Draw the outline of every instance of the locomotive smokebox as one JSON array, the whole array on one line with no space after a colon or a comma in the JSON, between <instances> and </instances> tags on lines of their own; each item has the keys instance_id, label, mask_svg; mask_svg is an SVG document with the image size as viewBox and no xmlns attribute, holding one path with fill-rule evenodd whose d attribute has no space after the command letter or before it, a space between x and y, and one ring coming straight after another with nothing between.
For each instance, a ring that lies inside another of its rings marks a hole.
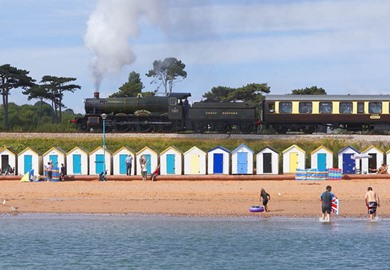
<instances>
[{"instance_id":1,"label":"locomotive smokebox","mask_svg":"<svg viewBox=\"0 0 390 270\"><path fill-rule=\"evenodd\" d=\"M99 99L100 97L100 92L96 91L93 93L95 99Z\"/></svg>"}]
</instances>

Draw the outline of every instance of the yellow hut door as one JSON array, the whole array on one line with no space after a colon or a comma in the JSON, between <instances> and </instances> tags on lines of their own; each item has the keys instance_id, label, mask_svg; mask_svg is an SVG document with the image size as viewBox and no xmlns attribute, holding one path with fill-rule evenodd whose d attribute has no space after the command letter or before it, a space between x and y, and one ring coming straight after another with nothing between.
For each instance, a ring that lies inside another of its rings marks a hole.
<instances>
[{"instance_id":1,"label":"yellow hut door","mask_svg":"<svg viewBox=\"0 0 390 270\"><path fill-rule=\"evenodd\" d=\"M289 172L291 173L295 173L298 166L298 153L296 152L290 152L289 156L290 164L289 163L290 167L290 168Z\"/></svg>"},{"instance_id":2,"label":"yellow hut door","mask_svg":"<svg viewBox=\"0 0 390 270\"><path fill-rule=\"evenodd\" d=\"M199 159L200 161L200 156L198 155L191 155L190 158L190 174L199 174L200 172L199 166L200 164Z\"/></svg>"}]
</instances>

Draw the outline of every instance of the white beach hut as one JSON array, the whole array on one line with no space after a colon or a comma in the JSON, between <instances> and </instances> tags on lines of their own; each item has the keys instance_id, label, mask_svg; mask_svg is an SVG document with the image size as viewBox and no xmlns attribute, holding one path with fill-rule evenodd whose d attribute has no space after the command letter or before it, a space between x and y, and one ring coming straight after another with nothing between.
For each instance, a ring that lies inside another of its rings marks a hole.
<instances>
[{"instance_id":1,"label":"white beach hut","mask_svg":"<svg viewBox=\"0 0 390 270\"><path fill-rule=\"evenodd\" d=\"M88 167L89 169L88 158L89 154L88 153L84 148L78 147L74 147L73 149L67 152L66 157L66 174L73 175L88 175L89 172Z\"/></svg>"},{"instance_id":2,"label":"white beach hut","mask_svg":"<svg viewBox=\"0 0 390 270\"><path fill-rule=\"evenodd\" d=\"M265 147L256 154L256 174L278 174L279 172L279 152L270 147L266 146L268 147Z\"/></svg>"},{"instance_id":3,"label":"white beach hut","mask_svg":"<svg viewBox=\"0 0 390 270\"><path fill-rule=\"evenodd\" d=\"M10 175L10 167L12 170L14 175L16 173L17 165L16 160L17 162L17 157L16 153L12 150L8 148L5 147L0 150L1 172L3 174L9 173Z\"/></svg>"},{"instance_id":4,"label":"white beach hut","mask_svg":"<svg viewBox=\"0 0 390 270\"><path fill-rule=\"evenodd\" d=\"M321 145L313 151L311 153L311 168L316 170L320 172L326 172L328 168L333 168L333 152L324 146Z\"/></svg>"},{"instance_id":5,"label":"white beach hut","mask_svg":"<svg viewBox=\"0 0 390 270\"><path fill-rule=\"evenodd\" d=\"M33 149L29 147L27 147L22 151L18 154L17 161L18 166L17 167L17 174L22 175L23 175L28 172L30 172L33 168L34 172L34 175L41 174L43 173L43 170L40 170L42 163L42 158L38 152Z\"/></svg>"},{"instance_id":6,"label":"white beach hut","mask_svg":"<svg viewBox=\"0 0 390 270\"><path fill-rule=\"evenodd\" d=\"M52 147L42 155L43 163L43 167L42 169L44 170L46 166L47 166L49 162L52 162L53 168L54 169L55 168L59 169L61 167L61 163L62 164L66 165L66 152L60 148L58 147Z\"/></svg>"},{"instance_id":7,"label":"white beach hut","mask_svg":"<svg viewBox=\"0 0 390 270\"><path fill-rule=\"evenodd\" d=\"M136 165L135 167L136 162L136 158L135 151L132 149L128 147L124 146L119 149L113 153L113 174L116 175L126 175L127 173L127 166L125 161L129 154L130 155L132 156L132 160L131 175L135 175Z\"/></svg>"},{"instance_id":8,"label":"white beach hut","mask_svg":"<svg viewBox=\"0 0 390 270\"><path fill-rule=\"evenodd\" d=\"M354 155L358 155L361 154L357 150L350 146L347 146L339 151L338 154L338 168L341 169L343 174L352 174L359 173L360 171L360 162L355 162L358 160L353 158Z\"/></svg>"},{"instance_id":9,"label":"white beach hut","mask_svg":"<svg viewBox=\"0 0 390 270\"><path fill-rule=\"evenodd\" d=\"M241 144L236 148L232 151L231 155L232 163L232 174L253 174L254 152L254 151L244 144Z\"/></svg>"},{"instance_id":10,"label":"white beach hut","mask_svg":"<svg viewBox=\"0 0 390 270\"><path fill-rule=\"evenodd\" d=\"M171 146L166 149L160 153L160 169L161 175L181 175L182 173L182 165L183 161L182 154L184 153L177 148L173 146Z\"/></svg>"},{"instance_id":11,"label":"white beach hut","mask_svg":"<svg viewBox=\"0 0 390 270\"><path fill-rule=\"evenodd\" d=\"M112 152L106 149L105 152L102 146L99 146L94 150L89 153L89 169L90 175L98 175L103 172L104 172L104 167L107 172L107 175L111 175L112 169L111 171L111 167L112 161L111 163Z\"/></svg>"},{"instance_id":12,"label":"white beach hut","mask_svg":"<svg viewBox=\"0 0 390 270\"><path fill-rule=\"evenodd\" d=\"M147 146L145 147L136 153L137 158L136 161L137 175L141 175L141 168L140 161L139 161L142 155L145 155L146 160L146 164L147 174L150 175L155 169L159 163L158 158L159 157L158 152L154 149L150 147Z\"/></svg>"},{"instance_id":13,"label":"white beach hut","mask_svg":"<svg viewBox=\"0 0 390 270\"><path fill-rule=\"evenodd\" d=\"M207 158L208 164L208 174L229 174L230 170L230 151L222 146L218 146L208 151Z\"/></svg>"},{"instance_id":14,"label":"white beach hut","mask_svg":"<svg viewBox=\"0 0 390 270\"><path fill-rule=\"evenodd\" d=\"M305 164L306 156L306 152L298 146L294 144L282 152L283 158L283 173L294 173L298 170L296 169L300 169L304 170L306 168Z\"/></svg>"},{"instance_id":15,"label":"white beach hut","mask_svg":"<svg viewBox=\"0 0 390 270\"><path fill-rule=\"evenodd\" d=\"M187 175L205 175L206 173L206 153L194 145L192 148L191 148L183 154L184 160L184 174Z\"/></svg>"},{"instance_id":16,"label":"white beach hut","mask_svg":"<svg viewBox=\"0 0 390 270\"><path fill-rule=\"evenodd\" d=\"M361 152L361 156L364 157L360 159L361 165L360 163L361 173L363 174L372 173L376 173L376 171L375 170L379 168L384 162L384 155L383 151L372 145L366 149Z\"/></svg>"}]
</instances>

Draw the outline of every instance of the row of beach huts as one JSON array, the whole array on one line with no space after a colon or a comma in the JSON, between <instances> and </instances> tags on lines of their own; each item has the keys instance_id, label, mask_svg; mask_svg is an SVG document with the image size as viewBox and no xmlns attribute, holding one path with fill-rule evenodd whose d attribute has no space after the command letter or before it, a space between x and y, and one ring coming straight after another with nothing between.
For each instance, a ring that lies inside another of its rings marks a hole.
<instances>
[{"instance_id":1,"label":"row of beach huts","mask_svg":"<svg viewBox=\"0 0 390 270\"><path fill-rule=\"evenodd\" d=\"M184 152L172 145L160 153L151 147L147 146L136 152L130 148L125 146L114 152L105 149L101 146L90 152L80 147L76 147L67 152L58 147L53 147L41 155L29 146L18 154L6 147L0 150L1 167L4 174L5 168L14 168L14 175L22 175L33 170L37 173L44 174L45 166L50 162L59 168L64 163L67 175L98 175L106 169L108 175L126 175L126 168L125 159L130 154L133 158L132 175L141 175L139 159L144 154L147 161L147 170L148 174L154 171L155 167L160 164L160 175L192 175L231 174L235 175L256 174L286 174L306 170L306 152L296 144L292 145L280 153L269 146L256 153L244 143L231 151L221 146L216 147L206 152L195 146ZM320 146L310 153L310 169L319 172L329 171L335 167L343 174L366 174L377 168L383 163L385 158L390 161L390 150L385 153L376 147L371 146L360 152L349 145L337 153L338 160L337 167L333 164L334 153L324 146Z\"/></svg>"}]
</instances>

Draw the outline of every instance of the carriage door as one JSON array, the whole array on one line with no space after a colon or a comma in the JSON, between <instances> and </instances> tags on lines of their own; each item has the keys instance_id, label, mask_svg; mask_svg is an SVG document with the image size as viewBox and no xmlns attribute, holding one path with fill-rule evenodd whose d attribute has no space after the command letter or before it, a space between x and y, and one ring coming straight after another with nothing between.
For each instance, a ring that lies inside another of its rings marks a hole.
<instances>
[{"instance_id":1,"label":"carriage door","mask_svg":"<svg viewBox=\"0 0 390 270\"><path fill-rule=\"evenodd\" d=\"M173 154L167 154L166 157L167 169L166 167L167 171L167 174L175 174L175 155Z\"/></svg>"},{"instance_id":2,"label":"carriage door","mask_svg":"<svg viewBox=\"0 0 390 270\"><path fill-rule=\"evenodd\" d=\"M327 167L326 169L326 153L318 153L317 156L317 170L321 172L322 172L326 171Z\"/></svg>"},{"instance_id":3,"label":"carriage door","mask_svg":"<svg viewBox=\"0 0 390 270\"><path fill-rule=\"evenodd\" d=\"M248 153L246 152L238 152L237 155L237 173L240 174L247 174L248 172L247 167L248 169Z\"/></svg>"},{"instance_id":4,"label":"carriage door","mask_svg":"<svg viewBox=\"0 0 390 270\"><path fill-rule=\"evenodd\" d=\"M95 166L95 172L96 174L100 174L100 173L104 172L104 155L102 154L96 154L95 157L96 157Z\"/></svg>"},{"instance_id":5,"label":"carriage door","mask_svg":"<svg viewBox=\"0 0 390 270\"><path fill-rule=\"evenodd\" d=\"M222 174L223 172L223 154L217 153L216 153L213 155L214 169L213 173L216 174Z\"/></svg>"},{"instance_id":6,"label":"carriage door","mask_svg":"<svg viewBox=\"0 0 390 270\"><path fill-rule=\"evenodd\" d=\"M356 170L355 165L356 167L356 163L355 160L351 158L353 154L351 153L347 153L343 154L343 167L342 165L343 174L355 174Z\"/></svg>"},{"instance_id":7,"label":"carriage door","mask_svg":"<svg viewBox=\"0 0 390 270\"><path fill-rule=\"evenodd\" d=\"M127 168L126 163L125 161L128 155L124 154L120 154L119 157L119 167L120 165L119 169L119 173L122 175L126 175L127 173Z\"/></svg>"},{"instance_id":8,"label":"carriage door","mask_svg":"<svg viewBox=\"0 0 390 270\"><path fill-rule=\"evenodd\" d=\"M31 171L32 167L32 155L24 155L24 170L23 174L24 174Z\"/></svg>"},{"instance_id":9,"label":"carriage door","mask_svg":"<svg viewBox=\"0 0 390 270\"><path fill-rule=\"evenodd\" d=\"M74 154L73 157L73 174L81 174L81 155L79 154Z\"/></svg>"},{"instance_id":10,"label":"carriage door","mask_svg":"<svg viewBox=\"0 0 390 270\"><path fill-rule=\"evenodd\" d=\"M298 153L296 152L291 152L289 156L290 158L290 168L289 172L291 173L296 172L296 170L298 166Z\"/></svg>"},{"instance_id":11,"label":"carriage door","mask_svg":"<svg viewBox=\"0 0 390 270\"><path fill-rule=\"evenodd\" d=\"M199 174L200 172L200 156L195 154L190 156L190 174Z\"/></svg>"},{"instance_id":12,"label":"carriage door","mask_svg":"<svg viewBox=\"0 0 390 270\"><path fill-rule=\"evenodd\" d=\"M368 154L372 157L368 159L369 172L368 170L369 173L370 171L370 169L377 169L379 167L377 163L377 154L375 153L370 153Z\"/></svg>"},{"instance_id":13,"label":"carriage door","mask_svg":"<svg viewBox=\"0 0 390 270\"><path fill-rule=\"evenodd\" d=\"M270 153L263 153L263 173L272 173L272 154Z\"/></svg>"}]
</instances>

